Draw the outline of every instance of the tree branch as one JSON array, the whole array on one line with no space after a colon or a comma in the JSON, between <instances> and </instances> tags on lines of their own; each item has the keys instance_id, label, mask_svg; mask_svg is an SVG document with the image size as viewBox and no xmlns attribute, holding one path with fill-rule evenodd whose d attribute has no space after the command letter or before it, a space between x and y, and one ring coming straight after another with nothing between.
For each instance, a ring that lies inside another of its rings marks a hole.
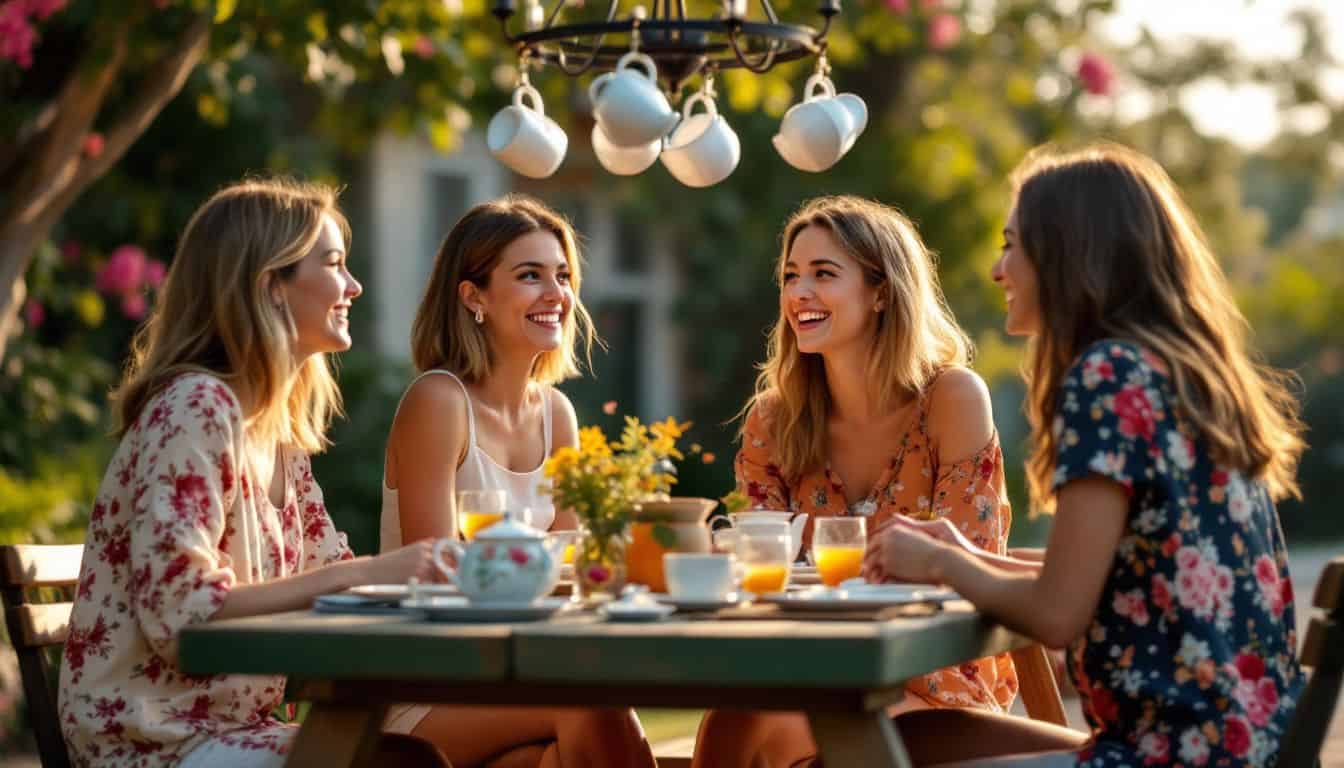
<instances>
[{"instance_id":1,"label":"tree branch","mask_svg":"<svg viewBox=\"0 0 1344 768\"><path fill-rule=\"evenodd\" d=\"M13 141L0 145L0 180L4 180L9 175L5 172L21 157L25 156L44 139L45 133L56 117L58 110L57 101L49 102L30 120L20 127Z\"/></svg>"},{"instance_id":2,"label":"tree branch","mask_svg":"<svg viewBox=\"0 0 1344 768\"><path fill-rule=\"evenodd\" d=\"M208 47L212 23L209 15L198 15L185 29L168 56L154 65L139 88L137 98L117 119L111 128L106 132L104 150L98 157L83 162L71 188L76 195L110 168L144 132L165 106L179 93L187 78L202 58Z\"/></svg>"}]
</instances>

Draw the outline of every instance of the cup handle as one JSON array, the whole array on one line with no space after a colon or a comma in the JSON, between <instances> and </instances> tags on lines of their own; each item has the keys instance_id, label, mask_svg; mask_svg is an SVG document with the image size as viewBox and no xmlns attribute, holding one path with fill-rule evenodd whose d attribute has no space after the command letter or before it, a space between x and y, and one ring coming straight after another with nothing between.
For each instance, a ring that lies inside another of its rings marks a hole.
<instances>
[{"instance_id":1,"label":"cup handle","mask_svg":"<svg viewBox=\"0 0 1344 768\"><path fill-rule=\"evenodd\" d=\"M813 101L819 98L833 98L836 93L835 87L832 81L825 74L817 73L809 77L804 88L804 103ZM814 91L819 87L823 92L822 96L818 97Z\"/></svg>"},{"instance_id":2,"label":"cup handle","mask_svg":"<svg viewBox=\"0 0 1344 768\"><path fill-rule=\"evenodd\" d=\"M623 71L629 69L631 64L638 64L644 71L646 78L656 86L657 82L657 69L656 64L652 58L646 54L636 51L630 51L624 55L619 59L616 67L616 71Z\"/></svg>"},{"instance_id":3,"label":"cup handle","mask_svg":"<svg viewBox=\"0 0 1344 768\"><path fill-rule=\"evenodd\" d=\"M706 114L712 117L718 116L717 106L713 99L703 92L696 92L685 101L682 110L682 115L683 119L690 118L696 104L703 104L706 109Z\"/></svg>"},{"instance_id":4,"label":"cup handle","mask_svg":"<svg viewBox=\"0 0 1344 768\"><path fill-rule=\"evenodd\" d=\"M432 559L435 566L453 585L462 590L462 587L457 577L456 568L450 568L441 557L444 549L451 551L456 562L460 563L463 553L462 547L459 543L448 538L441 538L436 541L432 548Z\"/></svg>"},{"instance_id":5,"label":"cup handle","mask_svg":"<svg viewBox=\"0 0 1344 768\"><path fill-rule=\"evenodd\" d=\"M520 108L529 108L534 111L540 116L545 116L544 105L539 92L534 87L529 84L524 84L515 89L512 100L513 105ZM525 107L523 103L524 98L528 98L532 101L530 107Z\"/></svg>"},{"instance_id":6,"label":"cup handle","mask_svg":"<svg viewBox=\"0 0 1344 768\"><path fill-rule=\"evenodd\" d=\"M596 77L590 84L588 93L590 102L596 105L601 91L613 76L613 73L607 72Z\"/></svg>"},{"instance_id":7,"label":"cup handle","mask_svg":"<svg viewBox=\"0 0 1344 768\"><path fill-rule=\"evenodd\" d=\"M714 531L733 528L733 521L726 516L721 516L712 519L710 522L710 531ZM714 527L719 523L724 523L723 529Z\"/></svg>"}]
</instances>

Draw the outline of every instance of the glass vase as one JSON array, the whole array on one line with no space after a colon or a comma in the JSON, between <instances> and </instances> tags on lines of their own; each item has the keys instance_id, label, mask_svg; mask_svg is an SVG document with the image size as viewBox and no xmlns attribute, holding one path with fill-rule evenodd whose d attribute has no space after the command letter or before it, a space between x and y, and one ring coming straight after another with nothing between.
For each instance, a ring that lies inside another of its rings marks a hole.
<instances>
[{"instance_id":1,"label":"glass vase","mask_svg":"<svg viewBox=\"0 0 1344 768\"><path fill-rule=\"evenodd\" d=\"M628 525L613 533L597 533L581 525L574 561L576 598L586 602L599 602L618 597L627 580L627 550L629 542L629 529Z\"/></svg>"}]
</instances>

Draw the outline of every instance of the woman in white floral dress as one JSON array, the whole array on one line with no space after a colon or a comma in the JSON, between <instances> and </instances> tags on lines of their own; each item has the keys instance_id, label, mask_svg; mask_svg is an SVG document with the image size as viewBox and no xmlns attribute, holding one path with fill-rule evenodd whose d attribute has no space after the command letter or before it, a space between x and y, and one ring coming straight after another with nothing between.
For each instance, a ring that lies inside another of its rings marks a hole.
<instances>
[{"instance_id":1,"label":"woman in white floral dress","mask_svg":"<svg viewBox=\"0 0 1344 768\"><path fill-rule=\"evenodd\" d=\"M177 669L178 632L190 624L308 607L315 596L361 584L433 577L427 544L412 545L374 558L355 558L331 522L307 457L325 445L324 433L341 400L325 355L349 348L348 309L363 290L346 268L348 227L330 188L279 181L247 181L219 191L194 214L181 239L158 306L136 338L127 374L115 394L121 439L93 507L60 682L59 713L72 760L76 766L279 766L297 729L271 716L283 700L284 677L190 676Z\"/></svg>"}]
</instances>

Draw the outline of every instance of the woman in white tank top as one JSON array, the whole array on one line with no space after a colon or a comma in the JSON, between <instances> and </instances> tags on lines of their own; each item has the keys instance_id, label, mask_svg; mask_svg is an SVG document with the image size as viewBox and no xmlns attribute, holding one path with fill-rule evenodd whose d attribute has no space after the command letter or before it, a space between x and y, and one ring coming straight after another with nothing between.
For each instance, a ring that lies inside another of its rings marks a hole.
<instances>
[{"instance_id":1,"label":"woman in white tank top","mask_svg":"<svg viewBox=\"0 0 1344 768\"><path fill-rule=\"evenodd\" d=\"M579 300L580 264L574 233L567 221L538 201L515 195L473 207L451 230L440 249L412 329L412 357L420 372L400 403L387 444L380 532L382 550L409 542L457 535L455 500L459 490L507 490L510 509L531 508L530 524L543 528L574 528L573 513L555 510L549 496L539 492L544 461L559 447L578 445L577 419L568 398L551 384L579 374L574 348L581 336L588 349L594 337L589 316ZM412 734L435 743L456 767L504 760L509 763L632 768L654 765L652 754L633 710L399 706L390 711L385 730Z\"/></svg>"}]
</instances>

